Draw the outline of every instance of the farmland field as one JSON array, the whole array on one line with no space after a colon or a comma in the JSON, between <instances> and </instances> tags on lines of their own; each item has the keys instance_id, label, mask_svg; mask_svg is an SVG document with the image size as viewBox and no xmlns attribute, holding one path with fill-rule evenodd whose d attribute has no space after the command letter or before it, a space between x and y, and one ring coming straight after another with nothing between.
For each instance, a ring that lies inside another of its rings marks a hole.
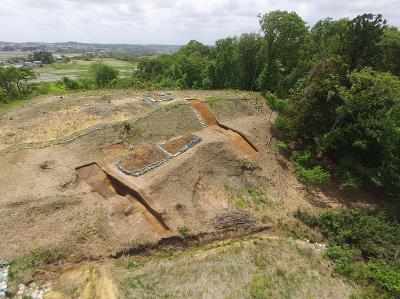
<instances>
[{"instance_id":1,"label":"farmland field","mask_svg":"<svg viewBox=\"0 0 400 299\"><path fill-rule=\"evenodd\" d=\"M118 70L121 76L129 76L132 72L135 67L135 64L130 62L117 60L112 58L98 58L90 61L80 60L73 60L67 63L60 62L45 66L41 68L36 69L38 76L38 82L51 82L60 80L63 76L73 79L77 79L84 76L88 74L91 64L97 61L102 61L102 62L111 66Z\"/></svg>"},{"instance_id":2,"label":"farmland field","mask_svg":"<svg viewBox=\"0 0 400 299\"><path fill-rule=\"evenodd\" d=\"M36 68L35 71L38 75L37 82L52 82L60 80L63 76L73 79L78 79L88 74L91 64L97 61L100 61L113 67L118 70L121 77L129 76L137 64L133 62L119 60L112 58L96 58L92 60L72 60L66 63L62 62L57 62L40 68ZM33 52L25 51L0 51L0 61L4 60L5 61L12 58L19 57L26 57ZM71 57L79 55L78 53L68 53L66 54L62 53L63 56ZM54 53L54 55L58 55L60 53Z\"/></svg>"}]
</instances>

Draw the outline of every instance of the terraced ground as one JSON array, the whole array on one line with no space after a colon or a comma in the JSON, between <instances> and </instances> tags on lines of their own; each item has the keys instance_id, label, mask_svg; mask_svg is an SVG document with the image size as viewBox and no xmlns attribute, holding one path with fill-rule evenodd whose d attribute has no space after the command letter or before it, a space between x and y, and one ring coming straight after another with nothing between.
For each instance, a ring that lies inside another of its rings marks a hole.
<instances>
[{"instance_id":1,"label":"terraced ground","mask_svg":"<svg viewBox=\"0 0 400 299\"><path fill-rule=\"evenodd\" d=\"M301 237L307 229L292 216L298 208L316 213L327 207L338 208L351 205L369 205L373 200L373 193L344 194L333 186L322 190L310 190L296 180L291 162L277 152L271 139L271 124L276 116L266 107L262 97L256 93L232 91L171 91L172 102L152 103L145 99L147 91L99 91L38 98L19 107L3 111L0 117L0 227L3 235L0 244L0 259L11 261L9 292L16 295L19 284L52 282L52 290L46 298L325 298L346 298L357 291L357 287L332 274L331 265L323 256L323 245L310 244ZM136 169L170 156L165 162L139 176L131 176L121 171L117 164L125 156L126 165ZM194 136L202 142L188 146L180 155L174 155L192 140Z\"/></svg>"}]
</instances>

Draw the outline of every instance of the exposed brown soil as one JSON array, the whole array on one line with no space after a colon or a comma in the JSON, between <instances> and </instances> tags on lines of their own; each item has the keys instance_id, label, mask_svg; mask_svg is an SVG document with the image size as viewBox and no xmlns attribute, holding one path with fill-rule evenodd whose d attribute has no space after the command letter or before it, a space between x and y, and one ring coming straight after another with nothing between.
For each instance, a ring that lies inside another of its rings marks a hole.
<instances>
[{"instance_id":1,"label":"exposed brown soil","mask_svg":"<svg viewBox=\"0 0 400 299\"><path fill-rule=\"evenodd\" d=\"M230 128L225 125L219 123L215 116L207 106L207 105L199 100L195 99L189 99L193 107L194 107L209 126L215 126L215 130L221 133L225 136L236 146L248 155L252 155L258 152L257 148L243 134L237 130Z\"/></svg>"},{"instance_id":2,"label":"exposed brown soil","mask_svg":"<svg viewBox=\"0 0 400 299\"><path fill-rule=\"evenodd\" d=\"M137 148L132 152L123 157L121 161L121 165L125 170L130 171L135 171L145 167L145 166L163 159L168 155L155 145L153 144L143 144Z\"/></svg>"},{"instance_id":3,"label":"exposed brown soil","mask_svg":"<svg viewBox=\"0 0 400 299\"><path fill-rule=\"evenodd\" d=\"M115 157L122 154L127 151L127 150L126 146L122 143L118 143L107 146L106 146L101 149L103 154L107 156L111 156Z\"/></svg>"},{"instance_id":4,"label":"exposed brown soil","mask_svg":"<svg viewBox=\"0 0 400 299\"><path fill-rule=\"evenodd\" d=\"M218 122L214 115L208 108L204 103L199 100L195 99L191 99L190 101L192 105L199 113L206 123L206 124L210 126L213 125L218 125Z\"/></svg>"},{"instance_id":5,"label":"exposed brown soil","mask_svg":"<svg viewBox=\"0 0 400 299\"><path fill-rule=\"evenodd\" d=\"M80 178L82 178L100 194L107 199L113 202L115 211L128 216L132 214L139 213L144 216L148 223L154 229L157 234L162 235L168 233L168 228L162 219L161 215L154 210L138 192L125 185L117 179L104 172L97 164L93 163L77 168Z\"/></svg>"},{"instance_id":6,"label":"exposed brown soil","mask_svg":"<svg viewBox=\"0 0 400 299\"><path fill-rule=\"evenodd\" d=\"M196 138L196 136L192 134L188 134L177 138L172 139L162 146L164 150L165 150L171 154L174 155L178 153L185 145Z\"/></svg>"},{"instance_id":7,"label":"exposed brown soil","mask_svg":"<svg viewBox=\"0 0 400 299\"><path fill-rule=\"evenodd\" d=\"M218 126L219 127L215 127L215 130L223 135L224 137L229 139L231 143L239 149L244 153L250 156L256 154L257 152L242 136L235 132L230 130L226 130Z\"/></svg>"},{"instance_id":8,"label":"exposed brown soil","mask_svg":"<svg viewBox=\"0 0 400 299\"><path fill-rule=\"evenodd\" d=\"M231 128L223 124L219 123L219 127L223 128L223 129L231 131L237 134L242 140L242 142L247 144L246 147L250 146L253 150L253 152L257 152L259 151L255 145L242 133L240 131L233 128Z\"/></svg>"}]
</instances>

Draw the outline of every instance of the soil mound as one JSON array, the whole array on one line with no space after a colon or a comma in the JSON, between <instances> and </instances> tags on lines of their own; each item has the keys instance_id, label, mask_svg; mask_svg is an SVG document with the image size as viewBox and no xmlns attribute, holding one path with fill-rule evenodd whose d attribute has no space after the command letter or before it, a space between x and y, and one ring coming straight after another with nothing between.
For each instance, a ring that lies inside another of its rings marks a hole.
<instances>
[{"instance_id":1,"label":"soil mound","mask_svg":"<svg viewBox=\"0 0 400 299\"><path fill-rule=\"evenodd\" d=\"M190 158L183 161L176 162L176 167L165 168L169 171L158 173L158 177L153 177L153 181L149 187L149 194L161 201L159 203L163 208L171 226L180 227L186 226L191 233L211 232L216 230L213 220L216 216L224 213L228 209L233 208L229 200L226 196L226 192L224 188L224 178L229 174L236 173L245 162L235 150L234 151L228 142L213 142L200 145ZM239 228L241 223L243 227L247 226L239 220L236 223ZM244 222L250 223L249 218L241 217L246 218ZM231 225L226 225L231 227L235 225L231 223Z\"/></svg>"},{"instance_id":2,"label":"soil mound","mask_svg":"<svg viewBox=\"0 0 400 299\"><path fill-rule=\"evenodd\" d=\"M148 165L156 162L168 157L168 155L160 149L160 148L153 144L143 144L137 148L132 152L128 154L121 159L121 164L120 164L122 168L128 171L136 171Z\"/></svg>"}]
</instances>

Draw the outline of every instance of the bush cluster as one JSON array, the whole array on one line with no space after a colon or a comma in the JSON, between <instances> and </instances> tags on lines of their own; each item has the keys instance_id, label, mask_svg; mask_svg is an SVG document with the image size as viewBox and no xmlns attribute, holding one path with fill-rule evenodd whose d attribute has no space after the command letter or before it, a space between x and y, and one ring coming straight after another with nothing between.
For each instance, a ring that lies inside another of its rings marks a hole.
<instances>
[{"instance_id":1,"label":"bush cluster","mask_svg":"<svg viewBox=\"0 0 400 299\"><path fill-rule=\"evenodd\" d=\"M359 209L347 209L340 212L327 211L316 217L304 211L297 211L296 218L311 227L319 230L327 239L330 245L325 252L326 256L335 262L335 270L344 275L355 280L359 283L366 285L372 283L378 290L376 294L384 292L383 297L392 298L398 298L400 295L400 263L399 259L400 241L400 205L389 208L368 213Z\"/></svg>"}]
</instances>

